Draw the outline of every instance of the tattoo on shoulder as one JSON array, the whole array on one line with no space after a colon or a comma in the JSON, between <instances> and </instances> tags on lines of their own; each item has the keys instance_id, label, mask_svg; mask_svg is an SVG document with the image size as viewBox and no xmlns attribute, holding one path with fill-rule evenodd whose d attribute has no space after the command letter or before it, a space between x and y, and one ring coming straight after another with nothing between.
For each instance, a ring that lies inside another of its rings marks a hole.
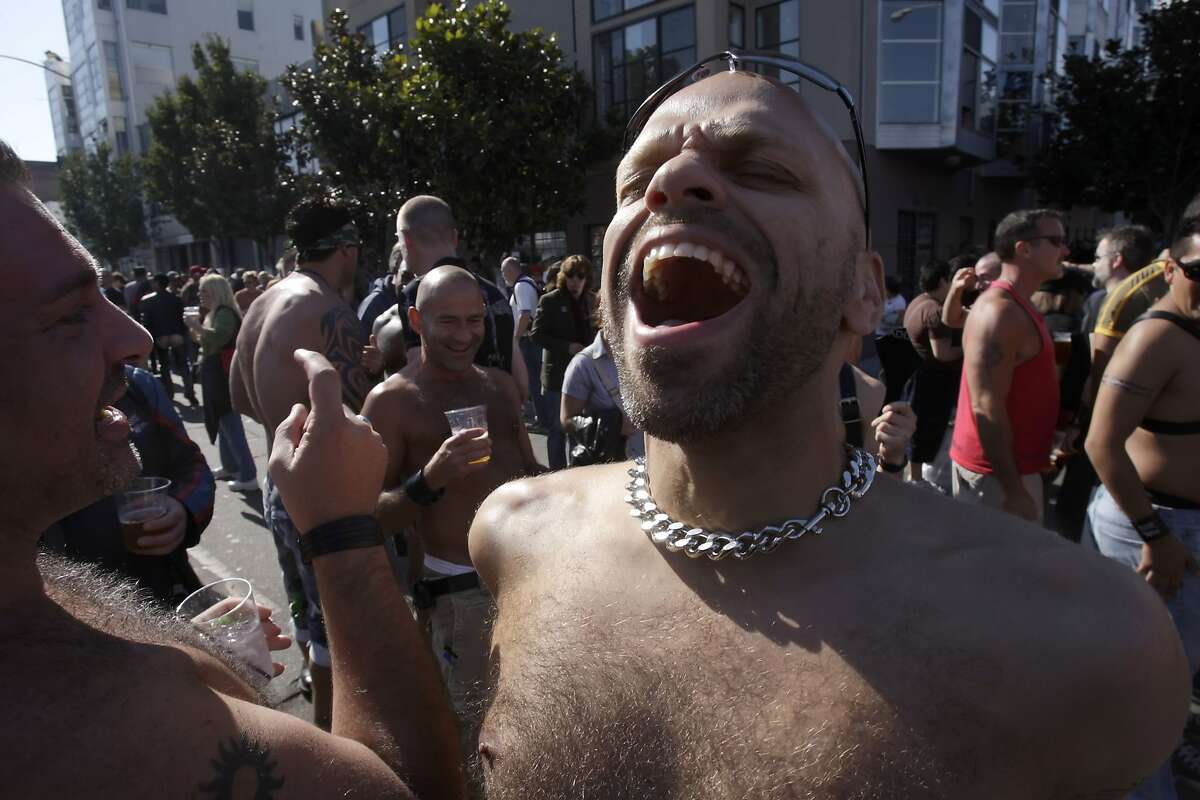
<instances>
[{"instance_id":1,"label":"tattoo on shoulder","mask_svg":"<svg viewBox=\"0 0 1200 800\"><path fill-rule=\"evenodd\" d=\"M359 410L373 384L372 380L360 363L364 341L360 322L347 306L338 305L327 312L319 321L326 355L341 377L344 399L355 411Z\"/></svg>"},{"instance_id":2,"label":"tattoo on shoulder","mask_svg":"<svg viewBox=\"0 0 1200 800\"><path fill-rule=\"evenodd\" d=\"M1113 376L1105 375L1102 379L1102 384L1127 392L1135 396L1146 396L1151 393L1150 389L1134 382Z\"/></svg>"},{"instance_id":3,"label":"tattoo on shoulder","mask_svg":"<svg viewBox=\"0 0 1200 800\"><path fill-rule=\"evenodd\" d=\"M271 759L270 748L243 734L239 737L232 737L218 745L217 757L210 761L215 773L213 780L198 785L202 796L223 800L232 800L237 786L239 797L249 796L244 790L253 786L253 800L271 800L284 785L284 779L276 774L277 763Z\"/></svg>"}]
</instances>

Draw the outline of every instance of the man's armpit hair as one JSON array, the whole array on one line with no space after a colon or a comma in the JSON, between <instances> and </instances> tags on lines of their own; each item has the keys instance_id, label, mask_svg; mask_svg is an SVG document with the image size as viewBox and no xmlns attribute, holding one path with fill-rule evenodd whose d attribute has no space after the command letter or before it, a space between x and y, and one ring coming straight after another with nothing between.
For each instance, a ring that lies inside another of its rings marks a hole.
<instances>
[{"instance_id":1,"label":"man's armpit hair","mask_svg":"<svg viewBox=\"0 0 1200 800\"><path fill-rule=\"evenodd\" d=\"M359 411L373 384L372 380L361 364L361 354L364 343L360 321L348 308L339 304L322 316L320 326L324 344L324 353L338 372L341 379L345 402L355 411Z\"/></svg>"},{"instance_id":2,"label":"man's armpit hair","mask_svg":"<svg viewBox=\"0 0 1200 800\"><path fill-rule=\"evenodd\" d=\"M1150 389L1134 382L1114 376L1105 375L1102 379L1100 383L1128 393L1135 396L1142 397L1148 396L1152 393Z\"/></svg>"}]
</instances>

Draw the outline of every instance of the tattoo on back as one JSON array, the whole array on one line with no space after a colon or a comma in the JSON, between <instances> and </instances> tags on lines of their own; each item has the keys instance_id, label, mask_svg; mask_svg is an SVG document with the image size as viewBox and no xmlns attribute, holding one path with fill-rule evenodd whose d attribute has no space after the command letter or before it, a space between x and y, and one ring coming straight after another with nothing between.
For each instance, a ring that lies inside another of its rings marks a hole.
<instances>
[{"instance_id":1,"label":"tattoo on back","mask_svg":"<svg viewBox=\"0 0 1200 800\"><path fill-rule=\"evenodd\" d=\"M1126 380L1113 376L1105 375L1102 379L1101 383L1126 392L1136 396L1146 396L1150 394L1149 389L1134 382Z\"/></svg>"},{"instance_id":2,"label":"tattoo on back","mask_svg":"<svg viewBox=\"0 0 1200 800\"><path fill-rule=\"evenodd\" d=\"M360 321L345 305L338 305L326 313L320 321L326 356L338 371L341 378L344 401L355 411L360 410L367 394L372 387L372 380L361 364L361 356L364 343Z\"/></svg>"},{"instance_id":3,"label":"tattoo on back","mask_svg":"<svg viewBox=\"0 0 1200 800\"><path fill-rule=\"evenodd\" d=\"M284 779L276 775L277 763L271 759L269 748L243 733L240 737L232 737L225 742L219 743L217 757L211 761L215 774L214 780L198 785L203 796L221 800L232 800L237 786L239 798L247 796L246 790L253 787L253 800L272 800L284 786Z\"/></svg>"}]
</instances>

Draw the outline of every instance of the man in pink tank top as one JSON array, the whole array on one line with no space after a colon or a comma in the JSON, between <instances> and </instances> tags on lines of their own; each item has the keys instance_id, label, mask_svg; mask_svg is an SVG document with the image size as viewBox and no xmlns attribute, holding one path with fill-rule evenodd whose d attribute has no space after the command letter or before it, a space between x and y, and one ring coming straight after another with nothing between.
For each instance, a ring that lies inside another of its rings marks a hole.
<instances>
[{"instance_id":1,"label":"man in pink tank top","mask_svg":"<svg viewBox=\"0 0 1200 800\"><path fill-rule=\"evenodd\" d=\"M963 331L964 365L951 450L954 496L965 501L995 507L1039 523L1043 514L1043 491L1040 471L1049 458L1059 409L1059 392L1053 344L1040 314L1030 305L1030 298L1042 282L1060 276L1062 259L1069 253L1061 216L1053 210L1020 210L1007 215L996 228L995 247L1002 260L1001 275L973 306Z\"/></svg>"}]
</instances>

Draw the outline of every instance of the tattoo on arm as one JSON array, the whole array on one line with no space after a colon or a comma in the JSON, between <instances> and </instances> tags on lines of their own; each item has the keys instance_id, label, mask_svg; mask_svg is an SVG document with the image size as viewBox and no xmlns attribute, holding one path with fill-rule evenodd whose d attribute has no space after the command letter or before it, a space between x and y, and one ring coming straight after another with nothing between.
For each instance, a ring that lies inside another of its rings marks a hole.
<instances>
[{"instance_id":1,"label":"tattoo on arm","mask_svg":"<svg viewBox=\"0 0 1200 800\"><path fill-rule=\"evenodd\" d=\"M254 789L253 798L257 800L272 800L284 786L285 780L276 774L277 762L271 759L270 748L242 733L239 737L232 737L218 745L217 757L210 761L215 773L214 778L198 787L203 796L221 800L233 800L236 785L243 791L253 785Z\"/></svg>"},{"instance_id":2,"label":"tattoo on arm","mask_svg":"<svg viewBox=\"0 0 1200 800\"><path fill-rule=\"evenodd\" d=\"M994 339L988 339L983 344L981 356L982 356L982 364L985 370L990 371L999 365L1004 359L1004 350L1000 343Z\"/></svg>"},{"instance_id":3,"label":"tattoo on arm","mask_svg":"<svg viewBox=\"0 0 1200 800\"><path fill-rule=\"evenodd\" d=\"M1144 397L1151 394L1150 389L1134 382L1126 380L1113 376L1106 375L1101 379L1101 383L1129 393L1135 396Z\"/></svg>"},{"instance_id":4,"label":"tattoo on arm","mask_svg":"<svg viewBox=\"0 0 1200 800\"><path fill-rule=\"evenodd\" d=\"M361 355L364 344L361 323L348 307L338 305L325 314L320 321L326 356L338 371L341 378L344 401L357 413L374 383L361 364Z\"/></svg>"}]
</instances>

